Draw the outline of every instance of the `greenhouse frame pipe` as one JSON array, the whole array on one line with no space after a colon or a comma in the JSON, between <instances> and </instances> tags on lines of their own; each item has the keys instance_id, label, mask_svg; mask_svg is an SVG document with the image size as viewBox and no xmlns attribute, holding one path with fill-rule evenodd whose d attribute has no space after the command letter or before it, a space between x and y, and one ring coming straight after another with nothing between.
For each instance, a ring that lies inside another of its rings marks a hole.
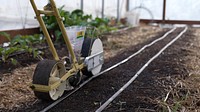
<instances>
[{"instance_id":1,"label":"greenhouse frame pipe","mask_svg":"<svg viewBox=\"0 0 200 112\"><path fill-rule=\"evenodd\" d=\"M117 0L117 22L119 22L119 20L120 8L119 9L120 5L120 0Z\"/></svg>"},{"instance_id":2,"label":"greenhouse frame pipe","mask_svg":"<svg viewBox=\"0 0 200 112\"><path fill-rule=\"evenodd\" d=\"M126 5L126 11L128 12L130 9L129 5L130 1L131 0L127 0Z\"/></svg>"},{"instance_id":3,"label":"greenhouse frame pipe","mask_svg":"<svg viewBox=\"0 0 200 112\"><path fill-rule=\"evenodd\" d=\"M80 7L82 11L84 7L83 3L85 2L82 0L80 2L80 4L81 2Z\"/></svg>"},{"instance_id":4,"label":"greenhouse frame pipe","mask_svg":"<svg viewBox=\"0 0 200 112\"><path fill-rule=\"evenodd\" d=\"M165 23L166 13L166 0L163 0L163 18L162 16L163 23Z\"/></svg>"},{"instance_id":5,"label":"greenhouse frame pipe","mask_svg":"<svg viewBox=\"0 0 200 112\"><path fill-rule=\"evenodd\" d=\"M106 1L102 0L102 18L104 18L104 10L105 2Z\"/></svg>"}]
</instances>

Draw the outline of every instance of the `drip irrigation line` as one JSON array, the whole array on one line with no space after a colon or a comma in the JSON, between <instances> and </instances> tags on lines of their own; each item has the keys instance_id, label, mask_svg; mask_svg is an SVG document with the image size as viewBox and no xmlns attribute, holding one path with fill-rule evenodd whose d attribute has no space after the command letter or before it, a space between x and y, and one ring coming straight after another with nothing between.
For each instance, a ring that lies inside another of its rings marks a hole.
<instances>
[{"instance_id":1,"label":"drip irrigation line","mask_svg":"<svg viewBox=\"0 0 200 112\"><path fill-rule=\"evenodd\" d=\"M155 55L145 64L144 65L129 81L121 88L111 97L101 106L94 112L100 112L104 110L114 99L118 96L131 84L132 84L132 83L145 69L146 68L148 67L151 62L157 58L158 58L159 55L170 46L177 40L187 31L188 27L184 27L186 28L175 38L164 47Z\"/></svg>"},{"instance_id":2,"label":"drip irrigation line","mask_svg":"<svg viewBox=\"0 0 200 112\"><path fill-rule=\"evenodd\" d=\"M80 89L89 82L95 78L115 68L124 63L128 61L135 56L140 53L145 49L148 47L149 47L159 41L165 38L166 37L175 30L178 28L175 27L166 33L161 37L155 40L149 44L146 45L136 52L130 56L118 63L108 68L94 76L93 76L87 80L85 81L80 85L68 94L67 94L54 102L39 112L45 112L49 110L61 102L65 99L70 96L74 93Z\"/></svg>"}]
</instances>

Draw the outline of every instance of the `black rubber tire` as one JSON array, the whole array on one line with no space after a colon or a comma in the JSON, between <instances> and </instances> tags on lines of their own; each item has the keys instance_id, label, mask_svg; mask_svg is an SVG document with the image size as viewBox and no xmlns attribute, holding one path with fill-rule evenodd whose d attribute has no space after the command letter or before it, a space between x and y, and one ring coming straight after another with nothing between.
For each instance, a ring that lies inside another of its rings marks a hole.
<instances>
[{"instance_id":1,"label":"black rubber tire","mask_svg":"<svg viewBox=\"0 0 200 112\"><path fill-rule=\"evenodd\" d=\"M93 46L93 44L95 40L94 38L85 38L83 44L81 52L81 57L85 57L90 56L91 52L91 49L90 51L92 44ZM83 75L89 76L89 77L93 76L92 72L87 70L86 66L85 69L84 67L82 71Z\"/></svg>"},{"instance_id":2,"label":"black rubber tire","mask_svg":"<svg viewBox=\"0 0 200 112\"><path fill-rule=\"evenodd\" d=\"M80 84L82 75L81 71L79 71L74 75L73 75L68 78L69 82L70 85L74 87L78 86Z\"/></svg>"},{"instance_id":3,"label":"black rubber tire","mask_svg":"<svg viewBox=\"0 0 200 112\"><path fill-rule=\"evenodd\" d=\"M33 77L33 82L31 83L35 84L48 85L49 83L49 79L51 71L54 66L57 62L54 60L43 60L39 62L35 70ZM52 100L48 92L42 92L34 91L35 96L40 99L42 100L51 101L52 101Z\"/></svg>"},{"instance_id":4,"label":"black rubber tire","mask_svg":"<svg viewBox=\"0 0 200 112\"><path fill-rule=\"evenodd\" d=\"M93 44L95 40L94 38L85 38L83 43L81 53L81 57L85 57L89 56L91 51L90 52L91 47Z\"/></svg>"}]
</instances>

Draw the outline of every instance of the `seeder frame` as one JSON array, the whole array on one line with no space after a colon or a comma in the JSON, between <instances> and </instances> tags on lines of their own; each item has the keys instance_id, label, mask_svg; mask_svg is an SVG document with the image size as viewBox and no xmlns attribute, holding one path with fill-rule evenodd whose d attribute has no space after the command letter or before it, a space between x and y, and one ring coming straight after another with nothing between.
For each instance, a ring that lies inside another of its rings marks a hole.
<instances>
[{"instance_id":1,"label":"seeder frame","mask_svg":"<svg viewBox=\"0 0 200 112\"><path fill-rule=\"evenodd\" d=\"M49 0L49 2L51 6L51 10L38 10L38 9L34 0L30 0L32 6L36 15L36 17L38 21L46 39L49 46L54 59L55 60L59 62L63 63L65 62L61 59L60 59L52 41L49 34L44 22L41 16L42 14L50 16L55 16L58 24L62 33L62 35L64 39L66 45L70 55L71 55L72 61L72 68L65 73L60 79L61 80L57 81L53 84L46 86L47 85L34 84L30 84L30 87L35 91L43 92L47 92L51 90L55 89L60 86L61 83L65 81L71 76L75 73L84 68L85 66L85 64L83 62L79 64L77 60L71 44L66 32L65 25L64 27L63 21L61 17L54 1L55 0Z\"/></svg>"}]
</instances>

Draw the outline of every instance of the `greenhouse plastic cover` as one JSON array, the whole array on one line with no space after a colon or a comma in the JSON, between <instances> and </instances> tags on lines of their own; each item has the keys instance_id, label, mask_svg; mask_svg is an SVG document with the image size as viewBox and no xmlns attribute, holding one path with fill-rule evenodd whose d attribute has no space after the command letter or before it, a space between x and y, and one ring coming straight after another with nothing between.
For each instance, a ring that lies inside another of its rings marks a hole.
<instances>
[{"instance_id":1,"label":"greenhouse plastic cover","mask_svg":"<svg viewBox=\"0 0 200 112\"><path fill-rule=\"evenodd\" d=\"M37 27L39 26L37 21L34 19L35 15L32 8L29 0L1 0L0 15L0 31L16 29L30 28ZM169 20L198 20L200 19L200 15L198 14L200 11L200 0L167 0L166 13L166 19ZM130 10L140 14L140 18L147 19L162 19L162 14L163 0L130 0L130 5L129 3ZM101 17L102 0L83 0L84 2L84 12L88 14L92 14L93 16L94 17L99 16L97 17ZM105 2L105 12L104 10L105 17L116 17L117 13L117 0L104 0ZM55 0L58 7L65 5L65 10L71 11L76 9L80 9L80 1L82 0ZM119 6L120 13L120 17L122 17L126 16L125 8L126 4L126 0L119 0L120 1L120 8ZM35 0L37 5L41 9L47 4L47 0Z\"/></svg>"}]
</instances>

